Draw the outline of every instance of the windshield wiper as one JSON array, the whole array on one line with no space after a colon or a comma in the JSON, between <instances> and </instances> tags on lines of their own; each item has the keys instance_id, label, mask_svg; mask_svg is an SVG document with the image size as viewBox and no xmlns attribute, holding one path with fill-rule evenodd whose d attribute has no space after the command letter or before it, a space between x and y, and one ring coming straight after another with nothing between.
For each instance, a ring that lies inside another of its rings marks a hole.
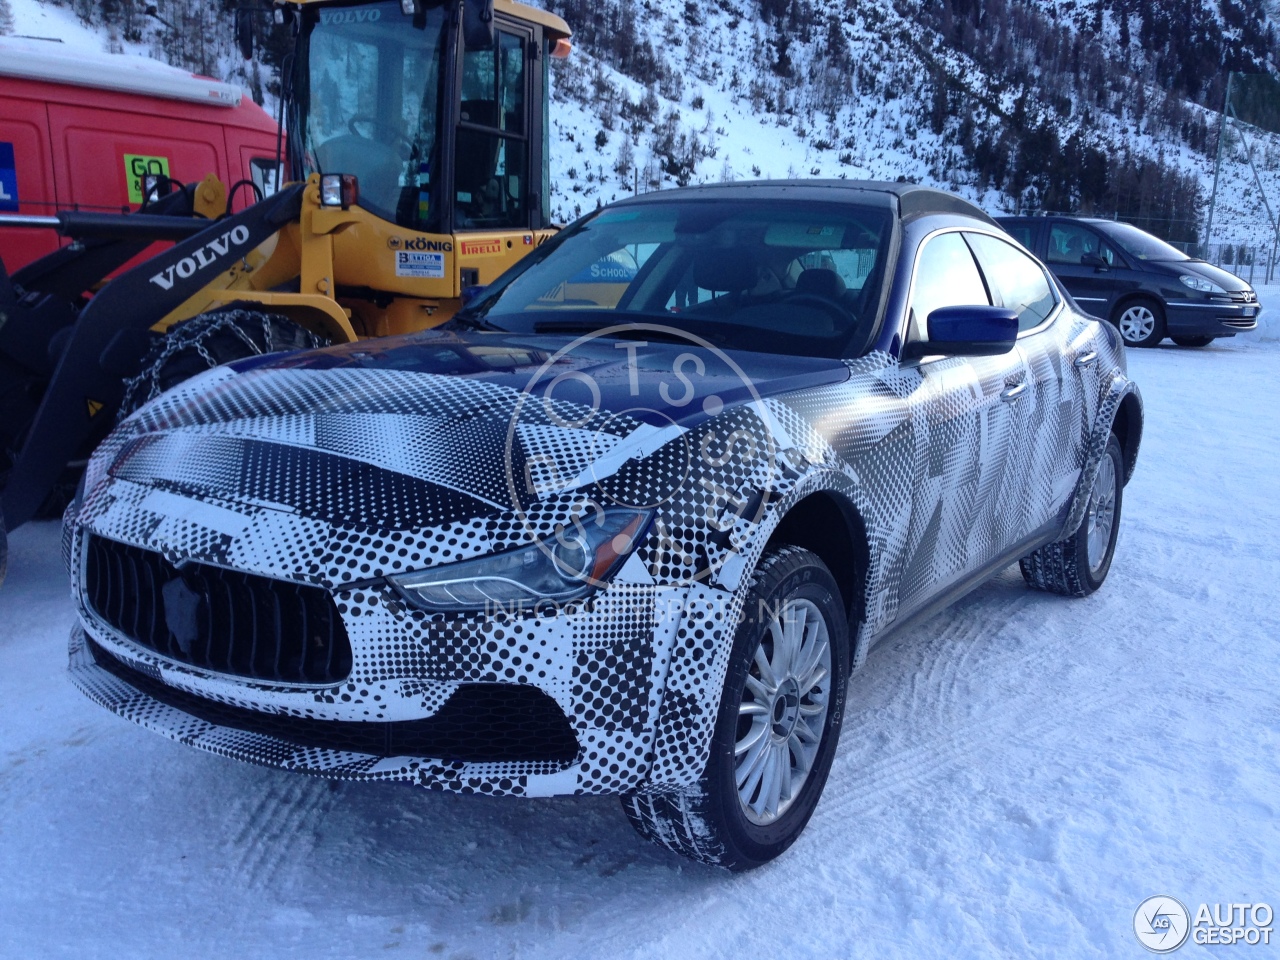
<instances>
[{"instance_id":1,"label":"windshield wiper","mask_svg":"<svg viewBox=\"0 0 1280 960\"><path fill-rule=\"evenodd\" d=\"M511 332L492 323L480 315L460 312L455 314L440 327L448 328L452 325L469 330L492 332Z\"/></svg>"},{"instance_id":2,"label":"windshield wiper","mask_svg":"<svg viewBox=\"0 0 1280 960\"><path fill-rule=\"evenodd\" d=\"M608 338L648 340L689 344L691 339L674 329L667 331L654 329L650 327L630 327L624 323L613 323L585 321L550 320L534 323L534 334L551 334L555 333L576 334L590 333L614 327L621 328L610 330ZM725 338L720 335L710 335L701 332L698 337L718 343L725 343Z\"/></svg>"}]
</instances>

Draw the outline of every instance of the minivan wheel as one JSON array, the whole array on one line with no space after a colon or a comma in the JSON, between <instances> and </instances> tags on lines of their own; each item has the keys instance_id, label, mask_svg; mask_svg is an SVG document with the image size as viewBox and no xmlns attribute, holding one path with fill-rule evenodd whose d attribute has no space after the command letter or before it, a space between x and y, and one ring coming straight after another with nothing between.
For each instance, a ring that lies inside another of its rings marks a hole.
<instances>
[{"instance_id":1,"label":"minivan wheel","mask_svg":"<svg viewBox=\"0 0 1280 960\"><path fill-rule=\"evenodd\" d=\"M1213 342L1214 338L1210 336L1174 336L1170 338L1176 345L1184 347L1197 348L1206 346Z\"/></svg>"},{"instance_id":2,"label":"minivan wheel","mask_svg":"<svg viewBox=\"0 0 1280 960\"><path fill-rule=\"evenodd\" d=\"M737 870L753 869L779 856L798 838L814 811L828 775L840 733L849 668L848 624L838 585L821 559L810 551L788 545L764 554L748 593L727 669L708 763L696 787L680 791L624 796L622 805L633 826L646 838L692 859Z\"/></svg>"},{"instance_id":3,"label":"minivan wheel","mask_svg":"<svg viewBox=\"0 0 1280 960\"><path fill-rule=\"evenodd\" d=\"M1117 327L1127 346L1148 347L1157 345L1165 336L1165 321L1162 307L1158 302L1148 299L1139 299L1125 303L1113 314L1112 321Z\"/></svg>"},{"instance_id":4,"label":"minivan wheel","mask_svg":"<svg viewBox=\"0 0 1280 960\"><path fill-rule=\"evenodd\" d=\"M1093 476L1084 518L1073 536L1042 547L1020 560L1020 569L1026 583L1032 588L1074 597L1084 597L1096 591L1106 579L1114 556L1120 520L1123 494L1123 456L1117 437L1112 434Z\"/></svg>"}]
</instances>

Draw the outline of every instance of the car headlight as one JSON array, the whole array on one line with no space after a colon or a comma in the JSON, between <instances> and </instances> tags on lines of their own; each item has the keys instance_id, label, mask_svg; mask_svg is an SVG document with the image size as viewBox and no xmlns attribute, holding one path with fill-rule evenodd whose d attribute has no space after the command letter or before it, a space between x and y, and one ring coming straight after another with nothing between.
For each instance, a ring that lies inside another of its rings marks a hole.
<instances>
[{"instance_id":1,"label":"car headlight","mask_svg":"<svg viewBox=\"0 0 1280 960\"><path fill-rule=\"evenodd\" d=\"M409 603L431 612L475 612L520 611L548 602L557 605L585 598L601 587L613 576L647 530L650 512L609 508L577 519L547 539L524 548L411 573L388 576L388 581Z\"/></svg>"},{"instance_id":2,"label":"car headlight","mask_svg":"<svg viewBox=\"0 0 1280 960\"><path fill-rule=\"evenodd\" d=\"M1190 275L1183 275L1178 278L1182 284L1190 288L1201 292L1213 294L1226 294L1226 290L1219 285L1207 279L1198 276Z\"/></svg>"}]
</instances>

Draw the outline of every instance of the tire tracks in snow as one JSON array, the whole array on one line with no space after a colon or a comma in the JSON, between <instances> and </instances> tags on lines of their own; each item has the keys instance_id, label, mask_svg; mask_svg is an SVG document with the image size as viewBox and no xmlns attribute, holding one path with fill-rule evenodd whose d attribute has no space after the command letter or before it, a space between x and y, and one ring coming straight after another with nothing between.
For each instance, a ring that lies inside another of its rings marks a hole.
<instances>
[{"instance_id":1,"label":"tire tracks in snow","mask_svg":"<svg viewBox=\"0 0 1280 960\"><path fill-rule=\"evenodd\" d=\"M316 845L318 825L335 804L337 795L327 781L286 772L272 777L266 790L255 797L237 802L234 811L239 828L233 839L233 853L230 864L233 875L251 889L271 886L282 870L305 858Z\"/></svg>"},{"instance_id":2,"label":"tire tracks in snow","mask_svg":"<svg viewBox=\"0 0 1280 960\"><path fill-rule=\"evenodd\" d=\"M963 600L899 641L910 649L896 661L877 666L874 658L867 666L866 681L901 690L874 709L848 711L837 761L819 808L828 830L851 814L864 813L951 773L975 755L1018 745L1037 745L1077 726L1082 718L1124 700L1127 689L1120 679L1092 683L1082 698L1072 689L1009 694L1033 664L1060 661L1064 648L1058 636L1010 629L1026 610L1060 600L1029 592L1023 596ZM1053 696L1073 697L1065 711L1051 701ZM967 697L963 691L970 687L985 688L986 696ZM944 623L938 632L922 636L936 623Z\"/></svg>"}]
</instances>

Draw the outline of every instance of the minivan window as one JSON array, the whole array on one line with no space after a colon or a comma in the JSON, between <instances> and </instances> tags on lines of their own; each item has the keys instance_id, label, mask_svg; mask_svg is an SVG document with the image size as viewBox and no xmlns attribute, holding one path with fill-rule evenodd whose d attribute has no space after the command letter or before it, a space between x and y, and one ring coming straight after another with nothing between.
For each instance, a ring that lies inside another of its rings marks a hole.
<instances>
[{"instance_id":1,"label":"minivan window","mask_svg":"<svg viewBox=\"0 0 1280 960\"><path fill-rule=\"evenodd\" d=\"M1022 223L1007 225L1004 227L1009 234L1022 245L1028 249L1032 249L1034 238L1034 228L1032 224Z\"/></svg>"},{"instance_id":2,"label":"minivan window","mask_svg":"<svg viewBox=\"0 0 1280 960\"><path fill-rule=\"evenodd\" d=\"M986 287L970 250L958 231L939 235L928 241L918 260L909 322L908 341L927 341L927 318L931 312L941 307L991 304Z\"/></svg>"},{"instance_id":3,"label":"minivan window","mask_svg":"<svg viewBox=\"0 0 1280 960\"><path fill-rule=\"evenodd\" d=\"M1046 258L1047 262L1074 265L1081 265L1085 256L1100 256L1110 265L1114 266L1117 262L1115 252L1099 235L1089 228L1073 223L1054 223L1051 228Z\"/></svg>"},{"instance_id":4,"label":"minivan window","mask_svg":"<svg viewBox=\"0 0 1280 960\"><path fill-rule=\"evenodd\" d=\"M1057 304L1057 298L1044 271L1036 262L1008 243L988 235L972 233L965 235L979 262L997 305L1012 309L1018 314L1020 332L1034 328L1047 321Z\"/></svg>"},{"instance_id":5,"label":"minivan window","mask_svg":"<svg viewBox=\"0 0 1280 960\"><path fill-rule=\"evenodd\" d=\"M1161 240L1129 224L1113 223L1107 225L1106 232L1122 250L1139 260L1146 261L1161 261L1180 262L1190 259L1187 255Z\"/></svg>"}]
</instances>

